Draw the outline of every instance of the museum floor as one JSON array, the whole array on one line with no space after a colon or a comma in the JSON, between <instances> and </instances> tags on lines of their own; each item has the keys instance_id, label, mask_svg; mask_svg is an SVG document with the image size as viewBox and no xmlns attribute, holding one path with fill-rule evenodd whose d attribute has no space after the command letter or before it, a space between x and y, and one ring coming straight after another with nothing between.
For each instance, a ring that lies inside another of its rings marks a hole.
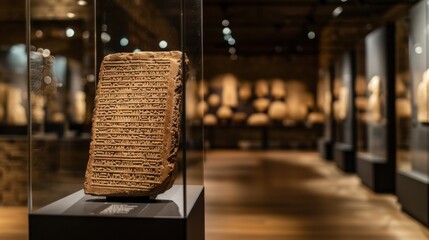
<instances>
[{"instance_id":1,"label":"museum floor","mask_svg":"<svg viewBox=\"0 0 429 240\"><path fill-rule=\"evenodd\" d=\"M429 239L429 231L421 225L401 212L392 195L374 194L360 184L358 178L354 175L343 174L331 163L321 160L316 152L274 151L261 152L257 151L210 151L207 155L205 170L206 200L206 240L250 240L319 239L352 239L409 240ZM26 239L26 208L0 208L0 240L17 240Z\"/></svg>"}]
</instances>

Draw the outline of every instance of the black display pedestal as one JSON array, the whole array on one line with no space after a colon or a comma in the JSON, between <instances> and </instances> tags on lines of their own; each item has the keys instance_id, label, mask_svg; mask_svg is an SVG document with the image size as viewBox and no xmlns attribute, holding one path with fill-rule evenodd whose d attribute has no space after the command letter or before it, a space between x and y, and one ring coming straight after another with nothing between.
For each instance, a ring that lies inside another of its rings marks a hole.
<instances>
[{"instance_id":1,"label":"black display pedestal","mask_svg":"<svg viewBox=\"0 0 429 240\"><path fill-rule=\"evenodd\" d=\"M395 167L393 164L389 164L385 158L378 157L365 153L359 153L358 156L357 167L357 171L358 175L362 181L362 183L370 188L375 192L380 193L393 193L395 190Z\"/></svg>"},{"instance_id":2,"label":"black display pedestal","mask_svg":"<svg viewBox=\"0 0 429 240\"><path fill-rule=\"evenodd\" d=\"M332 140L322 138L318 140L318 150L322 157L323 158L327 160L333 160L333 145Z\"/></svg>"},{"instance_id":3,"label":"black display pedestal","mask_svg":"<svg viewBox=\"0 0 429 240\"><path fill-rule=\"evenodd\" d=\"M85 195L82 190L77 192L29 214L29 230L30 240L36 240L40 239L47 240L92 240L101 239L106 240L129 239L158 239L181 240L203 240L205 235L204 228L204 186L187 186L186 210L183 203L183 186L176 185L165 193L160 195L154 200L150 200L146 202L108 202L105 198Z\"/></svg>"},{"instance_id":4,"label":"black display pedestal","mask_svg":"<svg viewBox=\"0 0 429 240\"><path fill-rule=\"evenodd\" d=\"M398 200L402 207L402 210L419 221L425 225L429 227L429 181L428 177L418 173L411 171L401 171L397 173L397 192Z\"/></svg>"},{"instance_id":5,"label":"black display pedestal","mask_svg":"<svg viewBox=\"0 0 429 240\"><path fill-rule=\"evenodd\" d=\"M343 143L336 143L335 145L334 156L334 160L336 164L339 168L345 172L347 172L351 173L356 172L356 157L355 150L352 145Z\"/></svg>"}]
</instances>

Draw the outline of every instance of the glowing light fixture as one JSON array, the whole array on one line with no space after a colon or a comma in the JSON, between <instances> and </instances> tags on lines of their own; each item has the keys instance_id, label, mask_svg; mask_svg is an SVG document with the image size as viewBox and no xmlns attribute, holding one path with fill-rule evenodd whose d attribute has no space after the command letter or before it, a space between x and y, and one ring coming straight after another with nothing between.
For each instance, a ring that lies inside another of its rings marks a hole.
<instances>
[{"instance_id":1,"label":"glowing light fixture","mask_svg":"<svg viewBox=\"0 0 429 240\"><path fill-rule=\"evenodd\" d=\"M415 50L414 48L416 54L422 54L423 52L423 48L420 46L415 46Z\"/></svg>"},{"instance_id":2,"label":"glowing light fixture","mask_svg":"<svg viewBox=\"0 0 429 240\"><path fill-rule=\"evenodd\" d=\"M65 15L69 18L73 18L77 15L74 13L70 12Z\"/></svg>"},{"instance_id":3,"label":"glowing light fixture","mask_svg":"<svg viewBox=\"0 0 429 240\"><path fill-rule=\"evenodd\" d=\"M75 32L72 28L67 28L66 31L66 36L70 38L74 36Z\"/></svg>"},{"instance_id":4,"label":"glowing light fixture","mask_svg":"<svg viewBox=\"0 0 429 240\"><path fill-rule=\"evenodd\" d=\"M232 33L231 29L229 27L225 27L225 29L224 27L222 31L224 35L227 35Z\"/></svg>"},{"instance_id":5,"label":"glowing light fixture","mask_svg":"<svg viewBox=\"0 0 429 240\"><path fill-rule=\"evenodd\" d=\"M36 30L35 32L35 36L38 38L42 38L43 36L43 31L39 29L40 30Z\"/></svg>"},{"instance_id":6,"label":"glowing light fixture","mask_svg":"<svg viewBox=\"0 0 429 240\"><path fill-rule=\"evenodd\" d=\"M309 31L307 35L309 39L314 39L316 35L314 31Z\"/></svg>"},{"instance_id":7,"label":"glowing light fixture","mask_svg":"<svg viewBox=\"0 0 429 240\"><path fill-rule=\"evenodd\" d=\"M226 27L229 26L230 23L229 20L225 19L222 21L222 26Z\"/></svg>"},{"instance_id":8,"label":"glowing light fixture","mask_svg":"<svg viewBox=\"0 0 429 240\"><path fill-rule=\"evenodd\" d=\"M129 40L126 38L124 37L120 39L120 45L125 47L126 46L129 44Z\"/></svg>"},{"instance_id":9,"label":"glowing light fixture","mask_svg":"<svg viewBox=\"0 0 429 240\"><path fill-rule=\"evenodd\" d=\"M87 5L87 1L83 0L79 0L77 3L78 5L83 6Z\"/></svg>"},{"instance_id":10,"label":"glowing light fixture","mask_svg":"<svg viewBox=\"0 0 429 240\"><path fill-rule=\"evenodd\" d=\"M236 42L236 40L232 37L228 39L228 44L230 45L234 45Z\"/></svg>"},{"instance_id":11,"label":"glowing light fixture","mask_svg":"<svg viewBox=\"0 0 429 240\"><path fill-rule=\"evenodd\" d=\"M236 48L232 47L231 46L228 50L229 53L231 54L235 54L236 52Z\"/></svg>"},{"instance_id":12,"label":"glowing light fixture","mask_svg":"<svg viewBox=\"0 0 429 240\"><path fill-rule=\"evenodd\" d=\"M339 6L337 7L333 10L332 14L334 17L338 17L343 11L343 8Z\"/></svg>"},{"instance_id":13,"label":"glowing light fixture","mask_svg":"<svg viewBox=\"0 0 429 240\"><path fill-rule=\"evenodd\" d=\"M163 49L165 49L168 45L168 44L165 40L161 40L159 43L159 47Z\"/></svg>"},{"instance_id":14,"label":"glowing light fixture","mask_svg":"<svg viewBox=\"0 0 429 240\"><path fill-rule=\"evenodd\" d=\"M110 42L111 38L111 37L108 33L104 32L102 32L101 35L101 39L103 43L107 43Z\"/></svg>"}]
</instances>

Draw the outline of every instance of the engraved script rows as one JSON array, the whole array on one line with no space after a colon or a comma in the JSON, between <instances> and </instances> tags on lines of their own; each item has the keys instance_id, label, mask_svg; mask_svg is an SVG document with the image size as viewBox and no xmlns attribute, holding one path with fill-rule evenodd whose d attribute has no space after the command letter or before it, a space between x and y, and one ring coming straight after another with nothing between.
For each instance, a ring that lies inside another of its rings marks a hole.
<instances>
[{"instance_id":1,"label":"engraved script rows","mask_svg":"<svg viewBox=\"0 0 429 240\"><path fill-rule=\"evenodd\" d=\"M168 85L166 78L170 70L170 65L165 60L150 64L150 61L142 61L136 64L132 64L121 61L105 61L99 90L97 118L94 122L95 128L95 135L93 169L93 176L92 180L94 185L105 187L111 187L118 186L132 188L146 188L160 182L162 164L161 163L163 149L164 125L167 107Z\"/></svg>"}]
</instances>

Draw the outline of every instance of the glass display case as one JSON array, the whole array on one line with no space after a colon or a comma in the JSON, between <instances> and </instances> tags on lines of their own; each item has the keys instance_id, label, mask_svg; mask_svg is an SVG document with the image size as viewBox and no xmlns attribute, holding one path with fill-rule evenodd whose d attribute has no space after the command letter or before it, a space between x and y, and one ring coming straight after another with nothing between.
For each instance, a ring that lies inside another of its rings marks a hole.
<instances>
[{"instance_id":1,"label":"glass display case","mask_svg":"<svg viewBox=\"0 0 429 240\"><path fill-rule=\"evenodd\" d=\"M343 55L337 63L336 71L338 82L338 98L334 104L335 117L336 123L336 136L334 150L334 160L339 168L346 172L355 172L356 166L356 139L355 135L356 131L355 112L355 106L354 102L355 96L355 82L356 76L355 55L355 51L349 51Z\"/></svg>"},{"instance_id":2,"label":"glass display case","mask_svg":"<svg viewBox=\"0 0 429 240\"><path fill-rule=\"evenodd\" d=\"M27 135L27 121L26 110L27 106L26 102L27 92L27 66L25 46L26 41L25 0L13 1L0 1L0 44L0 206L25 206L27 201Z\"/></svg>"},{"instance_id":3,"label":"glass display case","mask_svg":"<svg viewBox=\"0 0 429 240\"><path fill-rule=\"evenodd\" d=\"M395 187L396 146L395 115L395 26L390 24L376 29L366 36L365 41L365 57L366 69L367 91L367 106L365 115L366 127L366 148L358 153L357 172L363 183L376 192L393 192Z\"/></svg>"},{"instance_id":4,"label":"glass display case","mask_svg":"<svg viewBox=\"0 0 429 240\"><path fill-rule=\"evenodd\" d=\"M429 40L428 34L426 30L429 23L428 18L429 15L427 1L421 1L410 9L410 24L409 47L410 70L411 80L410 84L411 100L411 122L410 137L411 139L409 149L408 159L399 166L397 176L397 192L398 198L403 210L427 226L429 225L429 212L428 214L429 202L429 136L428 121L429 123L428 110L429 102L427 97L429 76L428 71L429 56L428 52Z\"/></svg>"},{"instance_id":5,"label":"glass display case","mask_svg":"<svg viewBox=\"0 0 429 240\"><path fill-rule=\"evenodd\" d=\"M203 137L203 130L190 127L196 124L202 127L201 118L192 107L198 94L196 86L202 83L202 2L198 0L169 1L165 0L139 0L135 1L119 0L68 0L54 1L28 0L29 70L28 85L30 90L28 95L29 121L30 176L29 213L30 239L123 239L140 237L166 239L204 239Z\"/></svg>"},{"instance_id":6,"label":"glass display case","mask_svg":"<svg viewBox=\"0 0 429 240\"><path fill-rule=\"evenodd\" d=\"M323 158L327 160L333 160L333 147L335 135L334 119L333 102L334 74L335 76L334 70L335 70L333 65L328 68L320 70L320 78L323 83L323 109L322 107L324 118L324 124L323 137L318 140L318 150Z\"/></svg>"}]
</instances>

